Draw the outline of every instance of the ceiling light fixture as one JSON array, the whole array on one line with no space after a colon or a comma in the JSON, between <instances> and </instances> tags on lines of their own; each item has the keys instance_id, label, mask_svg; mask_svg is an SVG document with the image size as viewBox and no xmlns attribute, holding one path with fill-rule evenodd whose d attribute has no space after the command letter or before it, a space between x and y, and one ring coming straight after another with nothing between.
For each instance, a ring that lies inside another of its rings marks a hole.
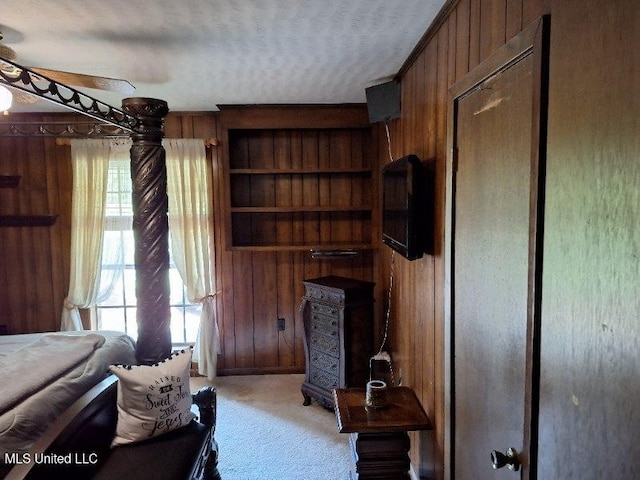
<instances>
[{"instance_id":1,"label":"ceiling light fixture","mask_svg":"<svg viewBox=\"0 0 640 480\"><path fill-rule=\"evenodd\" d=\"M13 97L11 91L7 88L0 84L0 112L8 110L11 106Z\"/></svg>"}]
</instances>

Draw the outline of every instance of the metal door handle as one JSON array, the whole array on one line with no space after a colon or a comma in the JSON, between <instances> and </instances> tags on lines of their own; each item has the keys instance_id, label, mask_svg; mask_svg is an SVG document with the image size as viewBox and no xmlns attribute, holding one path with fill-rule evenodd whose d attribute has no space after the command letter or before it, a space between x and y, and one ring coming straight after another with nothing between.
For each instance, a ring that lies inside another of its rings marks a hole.
<instances>
[{"instance_id":1,"label":"metal door handle","mask_svg":"<svg viewBox=\"0 0 640 480\"><path fill-rule=\"evenodd\" d=\"M514 471L519 471L520 463L517 457L517 452L514 448L510 447L506 450L506 454L495 450L491 452L491 459L492 465L494 469L498 469L507 466L508 469Z\"/></svg>"}]
</instances>

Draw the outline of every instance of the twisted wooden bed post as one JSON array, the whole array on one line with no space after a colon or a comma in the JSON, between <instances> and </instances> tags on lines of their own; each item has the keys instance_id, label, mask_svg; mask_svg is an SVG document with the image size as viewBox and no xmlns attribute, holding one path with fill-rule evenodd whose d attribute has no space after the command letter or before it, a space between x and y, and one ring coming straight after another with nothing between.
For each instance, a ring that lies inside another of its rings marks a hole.
<instances>
[{"instance_id":1,"label":"twisted wooden bed post","mask_svg":"<svg viewBox=\"0 0 640 480\"><path fill-rule=\"evenodd\" d=\"M132 184L133 226L135 255L138 337L135 356L140 364L153 364L169 356L171 352L169 266L168 220L167 215L168 207L165 151L161 141L164 135L164 117L169 113L166 101L148 98L129 98L123 100L122 107L124 111L138 119L135 131L131 134L132 146L130 151Z\"/></svg>"}]
</instances>

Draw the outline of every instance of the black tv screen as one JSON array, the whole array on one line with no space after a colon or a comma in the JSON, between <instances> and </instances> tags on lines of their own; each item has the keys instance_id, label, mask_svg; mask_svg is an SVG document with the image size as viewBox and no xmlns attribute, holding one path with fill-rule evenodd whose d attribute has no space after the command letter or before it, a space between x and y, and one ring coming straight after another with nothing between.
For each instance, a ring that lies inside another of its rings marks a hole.
<instances>
[{"instance_id":1,"label":"black tv screen","mask_svg":"<svg viewBox=\"0 0 640 480\"><path fill-rule=\"evenodd\" d=\"M422 163L416 155L408 155L384 165L382 171L383 206L382 211L382 238L384 243L410 260L421 258L424 252L425 240L426 207L425 202L425 179Z\"/></svg>"}]
</instances>

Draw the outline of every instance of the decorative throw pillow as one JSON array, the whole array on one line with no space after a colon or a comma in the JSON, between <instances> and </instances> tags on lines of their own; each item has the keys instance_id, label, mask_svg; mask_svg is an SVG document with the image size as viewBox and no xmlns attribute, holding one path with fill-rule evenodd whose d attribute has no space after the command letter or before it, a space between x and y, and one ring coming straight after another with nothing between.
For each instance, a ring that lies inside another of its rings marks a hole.
<instances>
[{"instance_id":1,"label":"decorative throw pillow","mask_svg":"<svg viewBox=\"0 0 640 480\"><path fill-rule=\"evenodd\" d=\"M166 359L154 365L110 365L109 370L118 377L117 403L118 415L116 434L112 442L112 447L136 442L167 433L188 424L195 416L191 409L192 402L190 390L189 377L193 347L174 353Z\"/></svg>"}]
</instances>

